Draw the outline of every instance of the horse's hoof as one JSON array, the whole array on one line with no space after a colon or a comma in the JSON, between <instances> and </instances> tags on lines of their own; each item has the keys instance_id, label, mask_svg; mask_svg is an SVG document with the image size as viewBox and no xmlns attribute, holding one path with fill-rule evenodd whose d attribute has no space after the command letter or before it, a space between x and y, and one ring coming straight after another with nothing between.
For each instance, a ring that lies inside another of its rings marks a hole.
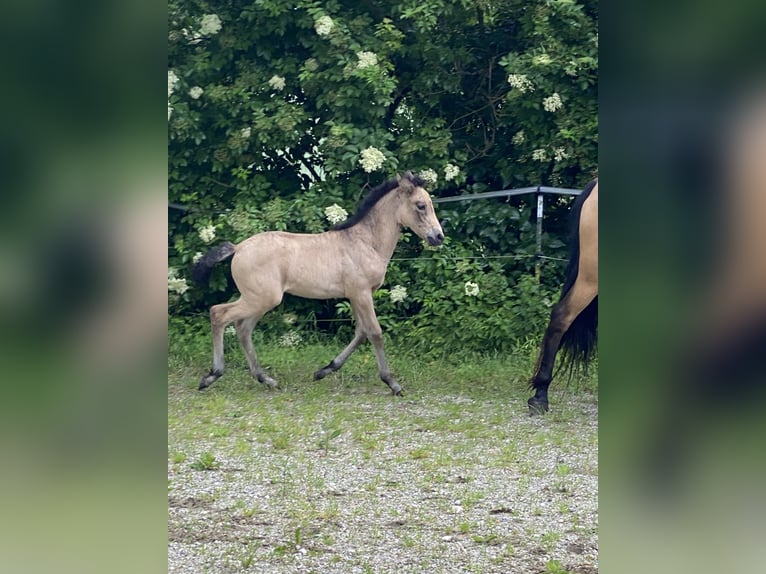
<instances>
[{"instance_id":1,"label":"horse's hoof","mask_svg":"<svg viewBox=\"0 0 766 574\"><path fill-rule=\"evenodd\" d=\"M278 382L272 378L265 375L258 375L257 380L271 390L279 390L280 387Z\"/></svg>"},{"instance_id":2,"label":"horse's hoof","mask_svg":"<svg viewBox=\"0 0 766 574\"><path fill-rule=\"evenodd\" d=\"M213 384L221 375L212 371L207 375L202 377L201 381L198 387L198 390L203 390Z\"/></svg>"},{"instance_id":3,"label":"horse's hoof","mask_svg":"<svg viewBox=\"0 0 766 574\"><path fill-rule=\"evenodd\" d=\"M316 371L313 376L313 380L316 381L323 379L328 373L325 372L325 368L320 370Z\"/></svg>"},{"instance_id":4,"label":"horse's hoof","mask_svg":"<svg viewBox=\"0 0 766 574\"><path fill-rule=\"evenodd\" d=\"M395 396L404 396L404 391L400 385L396 384L393 384L391 388L392 394Z\"/></svg>"},{"instance_id":5,"label":"horse's hoof","mask_svg":"<svg viewBox=\"0 0 766 574\"><path fill-rule=\"evenodd\" d=\"M536 399L533 397L528 400L529 412L530 416L541 416L549 411L549 405L548 401L543 401Z\"/></svg>"}]
</instances>

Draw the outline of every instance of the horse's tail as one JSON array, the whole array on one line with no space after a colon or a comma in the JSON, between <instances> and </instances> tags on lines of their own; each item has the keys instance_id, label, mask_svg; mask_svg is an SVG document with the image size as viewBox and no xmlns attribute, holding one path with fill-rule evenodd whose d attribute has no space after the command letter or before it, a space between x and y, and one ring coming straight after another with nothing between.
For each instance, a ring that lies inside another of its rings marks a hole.
<instances>
[{"instance_id":1,"label":"horse's tail","mask_svg":"<svg viewBox=\"0 0 766 574\"><path fill-rule=\"evenodd\" d=\"M192 269L191 276L194 281L200 284L205 284L208 280L213 267L218 263L227 259L233 255L235 251L235 245L228 241L218 245L210 250L199 259Z\"/></svg>"},{"instance_id":2,"label":"horse's tail","mask_svg":"<svg viewBox=\"0 0 766 574\"><path fill-rule=\"evenodd\" d=\"M559 349L562 359L559 365L559 369L563 369L570 377L576 369L585 369L594 357L597 343L598 309L598 295L592 302L578 315L563 336L561 340ZM570 244L569 261L566 270L566 276L559 302L566 296L573 286L577 278L579 270L580 249L579 226L582 207L598 181L594 179L586 186L573 205L571 214L572 228L572 237Z\"/></svg>"}]
</instances>

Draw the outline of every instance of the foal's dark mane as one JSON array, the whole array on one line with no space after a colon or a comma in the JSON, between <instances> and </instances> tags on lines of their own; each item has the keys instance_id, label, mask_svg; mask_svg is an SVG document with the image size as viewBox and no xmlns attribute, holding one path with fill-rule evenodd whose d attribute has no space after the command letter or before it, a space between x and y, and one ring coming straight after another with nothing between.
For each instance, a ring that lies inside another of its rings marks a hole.
<instances>
[{"instance_id":1,"label":"foal's dark mane","mask_svg":"<svg viewBox=\"0 0 766 574\"><path fill-rule=\"evenodd\" d=\"M371 190L368 194L359 204L354 214L349 218L333 227L332 230L340 230L347 229L355 225L365 218L374 206L380 200L391 191L399 187L400 183L396 178L392 178L377 186ZM420 177L413 175L405 174L401 180L408 180L413 186L420 187L424 187L425 183Z\"/></svg>"}]
</instances>

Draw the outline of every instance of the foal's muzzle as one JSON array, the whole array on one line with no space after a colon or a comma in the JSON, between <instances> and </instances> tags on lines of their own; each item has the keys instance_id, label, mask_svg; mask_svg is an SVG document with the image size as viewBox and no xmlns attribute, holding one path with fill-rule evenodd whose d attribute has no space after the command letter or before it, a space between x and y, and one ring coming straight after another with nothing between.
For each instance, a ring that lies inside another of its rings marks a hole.
<instances>
[{"instance_id":1,"label":"foal's muzzle","mask_svg":"<svg viewBox=\"0 0 766 574\"><path fill-rule=\"evenodd\" d=\"M441 230L437 230L428 233L426 237L427 241L430 246L438 246L442 244L444 240L444 236Z\"/></svg>"}]
</instances>

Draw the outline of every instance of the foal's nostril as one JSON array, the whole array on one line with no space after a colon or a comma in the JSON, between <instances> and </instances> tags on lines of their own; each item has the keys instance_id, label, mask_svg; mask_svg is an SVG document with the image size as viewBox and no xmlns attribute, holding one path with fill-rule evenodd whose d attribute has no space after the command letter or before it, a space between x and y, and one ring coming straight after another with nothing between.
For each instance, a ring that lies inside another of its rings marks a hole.
<instances>
[{"instance_id":1,"label":"foal's nostril","mask_svg":"<svg viewBox=\"0 0 766 574\"><path fill-rule=\"evenodd\" d=\"M444 235L442 233L438 233L436 237L436 238L439 243L443 242L444 239Z\"/></svg>"}]
</instances>

